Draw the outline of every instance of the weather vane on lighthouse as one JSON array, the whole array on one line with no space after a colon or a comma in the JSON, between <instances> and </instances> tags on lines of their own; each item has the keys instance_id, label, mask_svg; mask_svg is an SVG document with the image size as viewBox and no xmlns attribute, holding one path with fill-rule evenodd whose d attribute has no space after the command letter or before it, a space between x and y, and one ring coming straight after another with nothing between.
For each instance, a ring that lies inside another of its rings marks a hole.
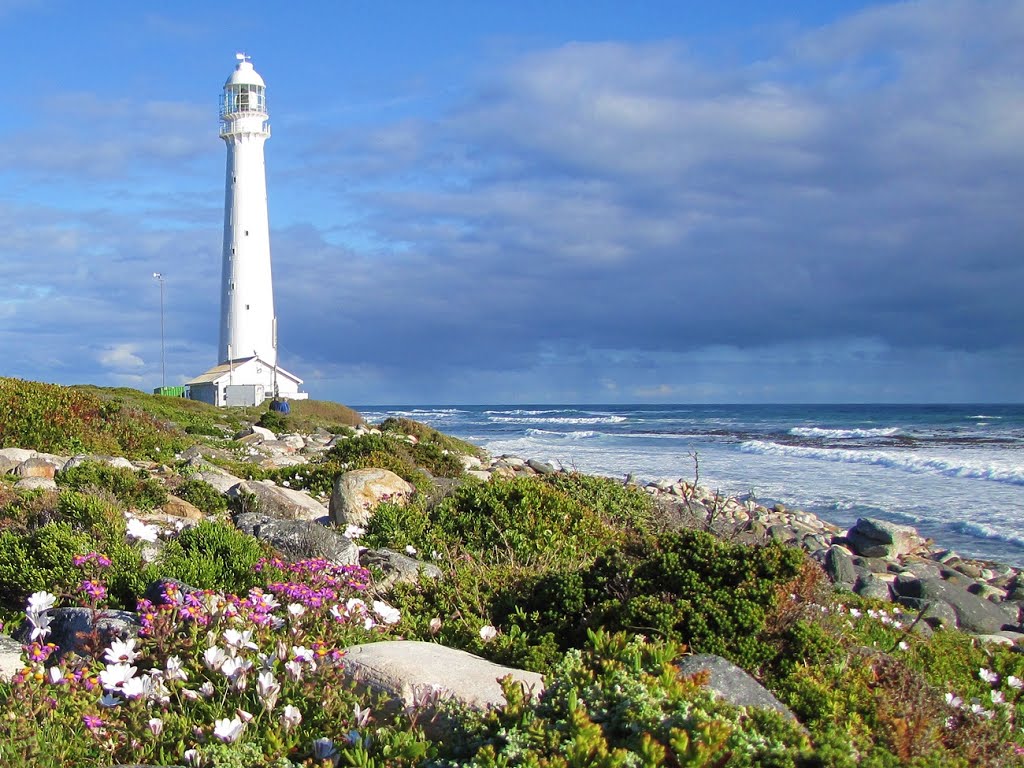
<instances>
[{"instance_id":1,"label":"weather vane on lighthouse","mask_svg":"<svg viewBox=\"0 0 1024 768\"><path fill-rule=\"evenodd\" d=\"M274 307L271 263L264 144L271 134L267 109L265 83L245 53L236 53L237 65L223 87L219 108L220 136L227 148L219 346L217 366L189 383L191 397L218 405L256 405L266 397L301 399L308 395L297 391L302 380L278 367L277 320Z\"/></svg>"}]
</instances>

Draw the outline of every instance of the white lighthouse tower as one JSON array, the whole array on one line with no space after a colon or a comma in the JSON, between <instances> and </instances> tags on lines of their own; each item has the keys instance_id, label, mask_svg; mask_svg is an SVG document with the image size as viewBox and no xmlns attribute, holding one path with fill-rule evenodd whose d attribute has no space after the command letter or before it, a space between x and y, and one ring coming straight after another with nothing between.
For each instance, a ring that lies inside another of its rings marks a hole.
<instances>
[{"instance_id":1,"label":"white lighthouse tower","mask_svg":"<svg viewBox=\"0 0 1024 768\"><path fill-rule=\"evenodd\" d=\"M277 320L274 309L264 148L264 143L270 135L265 83L246 55L236 54L238 63L223 87L219 108L220 136L227 148L219 346L218 353L219 365L189 383L191 397L220 405L254 405L269 397L304 398L307 394L297 392L302 380L278 367Z\"/></svg>"}]
</instances>

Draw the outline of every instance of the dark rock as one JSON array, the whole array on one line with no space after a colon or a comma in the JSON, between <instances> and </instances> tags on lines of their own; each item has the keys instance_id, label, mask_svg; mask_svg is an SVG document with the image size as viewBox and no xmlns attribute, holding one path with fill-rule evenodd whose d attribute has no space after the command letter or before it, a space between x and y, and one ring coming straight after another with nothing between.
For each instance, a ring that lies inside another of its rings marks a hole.
<instances>
[{"instance_id":1,"label":"dark rock","mask_svg":"<svg viewBox=\"0 0 1024 768\"><path fill-rule=\"evenodd\" d=\"M853 558L853 562L859 574L868 573L888 573L891 563L883 558L857 556Z\"/></svg>"},{"instance_id":2,"label":"dark rock","mask_svg":"<svg viewBox=\"0 0 1024 768\"><path fill-rule=\"evenodd\" d=\"M768 530L768 535L774 540L785 543L795 540L796 536L794 531L789 526L782 524L773 524Z\"/></svg>"},{"instance_id":3,"label":"dark rock","mask_svg":"<svg viewBox=\"0 0 1024 768\"><path fill-rule=\"evenodd\" d=\"M352 565L358 562L359 554L357 545L341 534L316 522L307 520L287 520L256 513L245 513L235 516L235 524L241 531L268 543L288 559L295 560L310 558L322 558L340 565Z\"/></svg>"},{"instance_id":4,"label":"dark rock","mask_svg":"<svg viewBox=\"0 0 1024 768\"><path fill-rule=\"evenodd\" d=\"M990 634L998 631L1010 623L1004 613L995 604L970 593L964 587L936 578L919 578L901 573L893 584L893 592L899 596L899 602L910 607L919 608L922 604L934 601L948 604L954 610L957 627L978 634Z\"/></svg>"},{"instance_id":5,"label":"dark rock","mask_svg":"<svg viewBox=\"0 0 1024 768\"><path fill-rule=\"evenodd\" d=\"M769 691L742 669L723 658L712 654L697 654L690 656L685 656L675 663L682 676L692 676L701 672L709 672L708 687L728 703L737 706L754 707L773 710L790 720L797 720L792 712Z\"/></svg>"},{"instance_id":6,"label":"dark rock","mask_svg":"<svg viewBox=\"0 0 1024 768\"><path fill-rule=\"evenodd\" d=\"M858 578L854 587L854 591L859 595L867 599L875 599L890 602L892 598L890 587L888 582L871 574L863 575Z\"/></svg>"},{"instance_id":7,"label":"dark rock","mask_svg":"<svg viewBox=\"0 0 1024 768\"><path fill-rule=\"evenodd\" d=\"M866 557L880 557L894 559L918 549L926 543L913 527L901 525L872 518L860 518L848 532L846 537L854 551Z\"/></svg>"},{"instance_id":8,"label":"dark rock","mask_svg":"<svg viewBox=\"0 0 1024 768\"><path fill-rule=\"evenodd\" d=\"M77 607L59 607L50 609L48 613L53 618L50 626L51 632L45 640L55 644L59 649L60 656L70 652L83 653L91 642L91 637L95 631L100 647L106 648L112 639L138 636L139 622L137 614L126 611L108 609L95 612L91 608ZM14 635L15 639L28 644L30 629L27 620Z\"/></svg>"},{"instance_id":9,"label":"dark rock","mask_svg":"<svg viewBox=\"0 0 1024 768\"><path fill-rule=\"evenodd\" d=\"M919 612L923 609L922 620L918 625L925 624L936 629L955 629L957 625L957 614L951 605L941 600L923 600L919 598L903 597L897 597L899 603L912 611Z\"/></svg>"},{"instance_id":10,"label":"dark rock","mask_svg":"<svg viewBox=\"0 0 1024 768\"><path fill-rule=\"evenodd\" d=\"M842 547L832 546L825 552L823 567L833 583L846 589L852 589L858 578L851 555Z\"/></svg>"},{"instance_id":11,"label":"dark rock","mask_svg":"<svg viewBox=\"0 0 1024 768\"><path fill-rule=\"evenodd\" d=\"M383 579L377 581L374 586L375 590L382 592L388 590L396 583L415 583L422 577L437 579L442 576L441 570L433 564L421 561L387 548L372 550L368 549L363 551L359 556L359 561L362 566L368 568L372 566L380 567L384 575Z\"/></svg>"}]
</instances>

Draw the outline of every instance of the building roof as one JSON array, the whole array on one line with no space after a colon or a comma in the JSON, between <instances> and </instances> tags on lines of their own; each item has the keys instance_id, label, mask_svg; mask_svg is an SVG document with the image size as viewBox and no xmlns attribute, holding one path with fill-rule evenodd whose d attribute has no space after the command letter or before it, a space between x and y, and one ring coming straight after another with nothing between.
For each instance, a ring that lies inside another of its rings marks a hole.
<instances>
[{"instance_id":1,"label":"building roof","mask_svg":"<svg viewBox=\"0 0 1024 768\"><path fill-rule=\"evenodd\" d=\"M274 368L257 356L234 360L220 364L210 369L186 383L192 385L216 382L228 376L233 372L256 361L269 368ZM298 384L302 384L303 380L293 374L278 366L276 370L277 376L290 379Z\"/></svg>"},{"instance_id":2,"label":"building roof","mask_svg":"<svg viewBox=\"0 0 1024 768\"><path fill-rule=\"evenodd\" d=\"M240 59L235 69L226 81L225 86L236 84L251 84L265 87L265 83L263 79L254 69L252 64L247 59Z\"/></svg>"}]
</instances>

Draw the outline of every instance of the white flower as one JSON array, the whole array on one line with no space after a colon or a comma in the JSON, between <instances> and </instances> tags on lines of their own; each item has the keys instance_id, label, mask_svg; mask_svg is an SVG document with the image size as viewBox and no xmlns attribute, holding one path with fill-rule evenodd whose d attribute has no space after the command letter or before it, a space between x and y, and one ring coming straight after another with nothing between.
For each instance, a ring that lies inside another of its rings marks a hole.
<instances>
[{"instance_id":1,"label":"white flower","mask_svg":"<svg viewBox=\"0 0 1024 768\"><path fill-rule=\"evenodd\" d=\"M986 718L992 718L993 712L984 708L978 703L972 703L970 709L972 713L981 717Z\"/></svg>"},{"instance_id":2,"label":"white flower","mask_svg":"<svg viewBox=\"0 0 1024 768\"><path fill-rule=\"evenodd\" d=\"M442 626L442 620L438 617L433 617L430 621L429 625L429 629L432 634L437 634L440 630Z\"/></svg>"},{"instance_id":3,"label":"white flower","mask_svg":"<svg viewBox=\"0 0 1024 768\"><path fill-rule=\"evenodd\" d=\"M267 709L273 709L281 689L280 685L276 680L271 671L263 671L258 674L257 679L257 693Z\"/></svg>"},{"instance_id":4,"label":"white flower","mask_svg":"<svg viewBox=\"0 0 1024 768\"><path fill-rule=\"evenodd\" d=\"M46 670L46 678L49 683L53 685L60 684L64 679L63 671L60 667L52 666Z\"/></svg>"},{"instance_id":5,"label":"white flower","mask_svg":"<svg viewBox=\"0 0 1024 768\"><path fill-rule=\"evenodd\" d=\"M294 660L290 660L284 664L285 670L288 676L295 681L301 681L303 674L303 666L301 662Z\"/></svg>"},{"instance_id":6,"label":"white flower","mask_svg":"<svg viewBox=\"0 0 1024 768\"><path fill-rule=\"evenodd\" d=\"M286 705L283 709L281 718L284 729L289 731L298 726L301 722L302 718L300 710L296 707L292 705Z\"/></svg>"},{"instance_id":7,"label":"white flower","mask_svg":"<svg viewBox=\"0 0 1024 768\"><path fill-rule=\"evenodd\" d=\"M120 688L120 692L128 699L130 700L142 697L151 686L147 684L149 681L139 677L132 677L124 681Z\"/></svg>"},{"instance_id":8,"label":"white flower","mask_svg":"<svg viewBox=\"0 0 1024 768\"><path fill-rule=\"evenodd\" d=\"M986 668L981 668L979 671L979 676L982 680L991 684L997 683L999 678L998 674Z\"/></svg>"},{"instance_id":9,"label":"white flower","mask_svg":"<svg viewBox=\"0 0 1024 768\"><path fill-rule=\"evenodd\" d=\"M231 743L237 740L241 734L244 726L240 718L236 716L230 720L226 718L215 720L213 735L217 738L226 743Z\"/></svg>"},{"instance_id":10,"label":"white flower","mask_svg":"<svg viewBox=\"0 0 1024 768\"><path fill-rule=\"evenodd\" d=\"M228 648L236 651L246 649L255 650L258 646L251 640L253 632L252 630L241 631L231 628L224 631L223 636L224 641Z\"/></svg>"},{"instance_id":11,"label":"white flower","mask_svg":"<svg viewBox=\"0 0 1024 768\"><path fill-rule=\"evenodd\" d=\"M315 656L313 651L303 646L292 646L291 650L291 654L294 660L301 663L302 662L308 663L313 661Z\"/></svg>"},{"instance_id":12,"label":"white flower","mask_svg":"<svg viewBox=\"0 0 1024 768\"><path fill-rule=\"evenodd\" d=\"M955 709L958 709L962 707L963 703L962 699L949 692L945 693L945 700L948 706Z\"/></svg>"},{"instance_id":13,"label":"white flower","mask_svg":"<svg viewBox=\"0 0 1024 768\"><path fill-rule=\"evenodd\" d=\"M849 611L850 615L855 618L859 618L862 615L860 610L855 608L850 608Z\"/></svg>"},{"instance_id":14,"label":"white flower","mask_svg":"<svg viewBox=\"0 0 1024 768\"><path fill-rule=\"evenodd\" d=\"M1011 688L1017 690L1021 689L1024 684L1021 679L1015 676L1011 675L1006 680L1007 685Z\"/></svg>"},{"instance_id":15,"label":"white flower","mask_svg":"<svg viewBox=\"0 0 1024 768\"><path fill-rule=\"evenodd\" d=\"M186 750L183 754L183 759L187 766L196 766L200 765L201 757L197 749L194 748Z\"/></svg>"},{"instance_id":16,"label":"white flower","mask_svg":"<svg viewBox=\"0 0 1024 768\"><path fill-rule=\"evenodd\" d=\"M348 614L359 613L365 613L367 609L366 604L364 601L358 598L349 598L345 604L345 609Z\"/></svg>"},{"instance_id":17,"label":"white flower","mask_svg":"<svg viewBox=\"0 0 1024 768\"><path fill-rule=\"evenodd\" d=\"M167 658L166 663L166 678L169 680L176 680L186 681L188 678L188 673L179 657L175 655Z\"/></svg>"},{"instance_id":18,"label":"white flower","mask_svg":"<svg viewBox=\"0 0 1024 768\"><path fill-rule=\"evenodd\" d=\"M229 656L218 646L214 646L204 650L203 657L204 663L210 670L215 671L219 670Z\"/></svg>"},{"instance_id":19,"label":"white flower","mask_svg":"<svg viewBox=\"0 0 1024 768\"><path fill-rule=\"evenodd\" d=\"M26 614L28 620L32 627L30 634L30 642L43 638L50 633L50 625L52 621L52 617L48 614L36 614L31 612Z\"/></svg>"},{"instance_id":20,"label":"white flower","mask_svg":"<svg viewBox=\"0 0 1024 768\"><path fill-rule=\"evenodd\" d=\"M137 667L127 665L122 663L108 665L99 675L99 679L105 691L118 691L124 688L125 684L132 679L137 671Z\"/></svg>"},{"instance_id":21,"label":"white flower","mask_svg":"<svg viewBox=\"0 0 1024 768\"><path fill-rule=\"evenodd\" d=\"M293 618L300 618L306 611L306 607L299 603L290 603L287 607L288 614Z\"/></svg>"},{"instance_id":22,"label":"white flower","mask_svg":"<svg viewBox=\"0 0 1024 768\"><path fill-rule=\"evenodd\" d=\"M351 540L354 540L359 538L365 534L365 529L357 525L349 524L343 533L343 536Z\"/></svg>"},{"instance_id":23,"label":"white flower","mask_svg":"<svg viewBox=\"0 0 1024 768\"><path fill-rule=\"evenodd\" d=\"M147 726L151 733L156 736L160 736L163 730L163 721L158 718L150 718L148 721Z\"/></svg>"},{"instance_id":24,"label":"white flower","mask_svg":"<svg viewBox=\"0 0 1024 768\"><path fill-rule=\"evenodd\" d=\"M906 642L901 640L898 644L898 647L902 650L906 651L909 647L907 643Z\"/></svg>"},{"instance_id":25,"label":"white flower","mask_svg":"<svg viewBox=\"0 0 1024 768\"><path fill-rule=\"evenodd\" d=\"M1003 692L999 690L990 690L990 697L993 704L1005 704L1005 698Z\"/></svg>"},{"instance_id":26,"label":"white flower","mask_svg":"<svg viewBox=\"0 0 1024 768\"><path fill-rule=\"evenodd\" d=\"M46 591L37 591L28 598L27 610L37 614L42 613L52 608L56 602L56 597L52 594Z\"/></svg>"},{"instance_id":27,"label":"white flower","mask_svg":"<svg viewBox=\"0 0 1024 768\"><path fill-rule=\"evenodd\" d=\"M406 545L405 550L406 553L411 556L415 556L417 554L417 550L414 546L410 545Z\"/></svg>"},{"instance_id":28,"label":"white flower","mask_svg":"<svg viewBox=\"0 0 1024 768\"><path fill-rule=\"evenodd\" d=\"M137 657L139 653L134 650L136 642L135 638L131 638L126 640L114 639L109 647L104 654L104 659L110 663L132 663Z\"/></svg>"},{"instance_id":29,"label":"white flower","mask_svg":"<svg viewBox=\"0 0 1024 768\"><path fill-rule=\"evenodd\" d=\"M209 699L214 695L215 691L214 687L211 681L207 680L199 687L199 693L205 698Z\"/></svg>"},{"instance_id":30,"label":"white flower","mask_svg":"<svg viewBox=\"0 0 1024 768\"><path fill-rule=\"evenodd\" d=\"M354 706L354 719L357 727L362 728L366 726L369 720L371 713L369 707L365 708L361 708L357 702Z\"/></svg>"},{"instance_id":31,"label":"white flower","mask_svg":"<svg viewBox=\"0 0 1024 768\"><path fill-rule=\"evenodd\" d=\"M479 630L479 635L483 642L489 642L497 636L498 632L494 626L486 625Z\"/></svg>"},{"instance_id":32,"label":"white flower","mask_svg":"<svg viewBox=\"0 0 1024 768\"><path fill-rule=\"evenodd\" d=\"M394 624L400 621L401 615L399 610L384 602L375 600L372 605L375 612L385 624Z\"/></svg>"},{"instance_id":33,"label":"white flower","mask_svg":"<svg viewBox=\"0 0 1024 768\"><path fill-rule=\"evenodd\" d=\"M127 524L126 533L129 537L138 539L147 542L156 542L160 531L156 526L148 525L137 518L131 517Z\"/></svg>"}]
</instances>

